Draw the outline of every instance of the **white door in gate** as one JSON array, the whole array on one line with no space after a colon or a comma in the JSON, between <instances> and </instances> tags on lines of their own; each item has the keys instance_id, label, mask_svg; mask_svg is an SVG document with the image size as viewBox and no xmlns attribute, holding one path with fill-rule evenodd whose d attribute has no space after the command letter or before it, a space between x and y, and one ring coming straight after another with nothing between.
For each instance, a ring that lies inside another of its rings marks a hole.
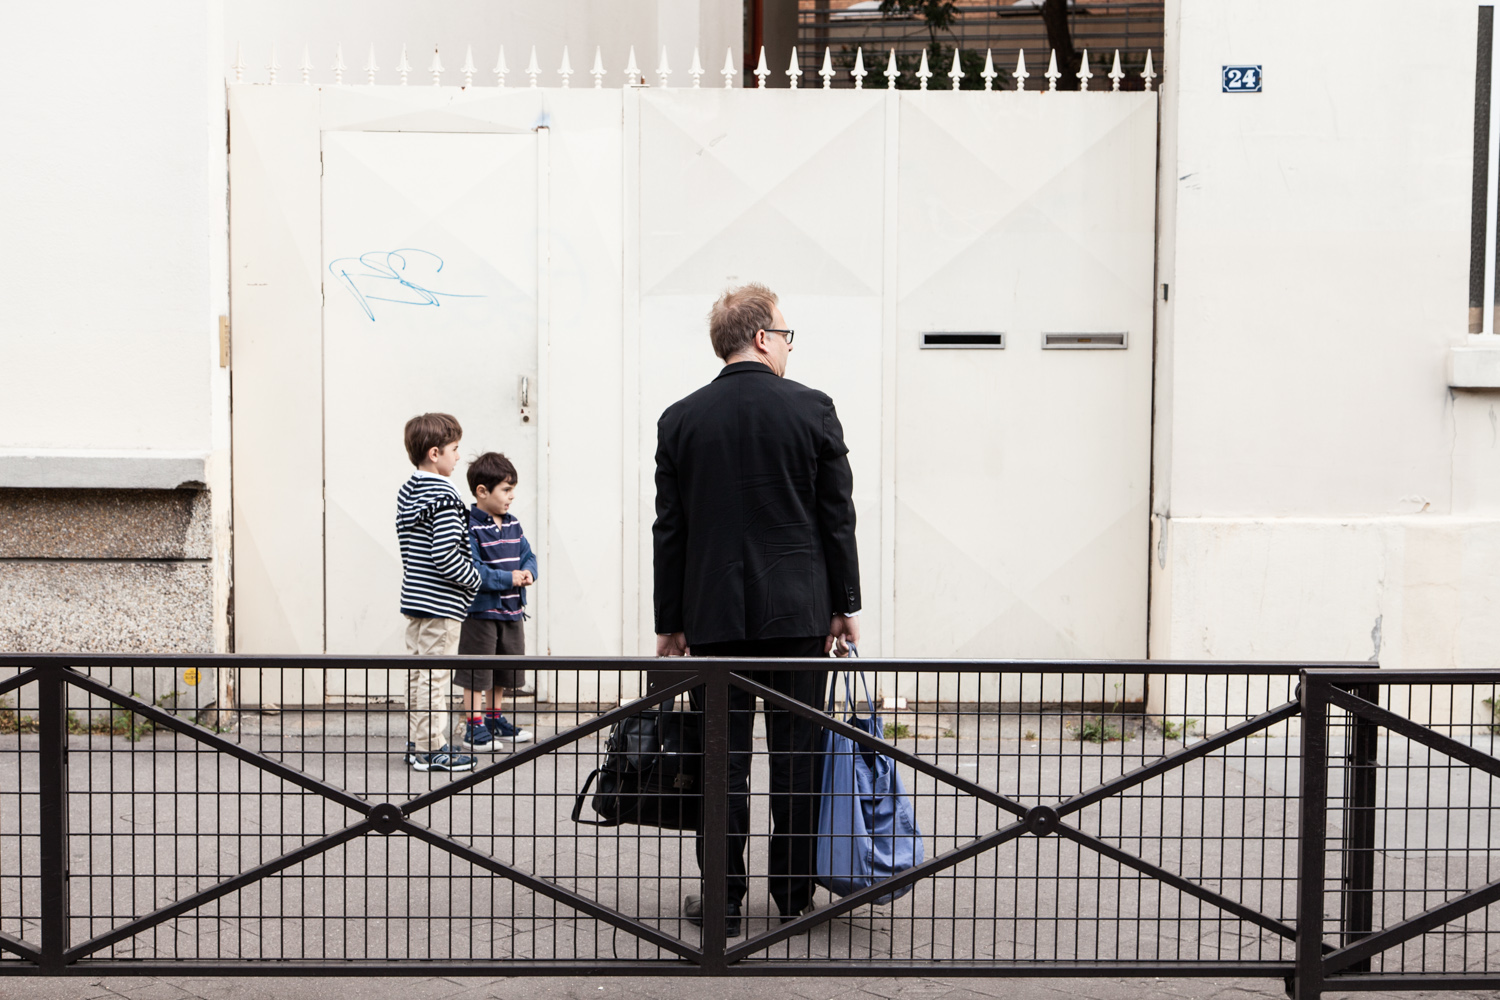
<instances>
[{"instance_id":1,"label":"white door in gate","mask_svg":"<svg viewBox=\"0 0 1500 1000\"><path fill-rule=\"evenodd\" d=\"M405 621L399 610L401 564L394 526L396 491L413 470L403 448L403 425L413 415L433 411L452 413L463 425L462 460L452 479L466 503L472 501L464 475L469 461L485 450L503 451L517 466L521 485L512 512L528 527L535 521L537 472L537 160L534 134L328 132L323 134L323 263L326 647L330 654L401 654ZM405 680L393 671L327 671L327 699L401 696Z\"/></svg>"},{"instance_id":2,"label":"white door in gate","mask_svg":"<svg viewBox=\"0 0 1500 1000\"><path fill-rule=\"evenodd\" d=\"M1156 107L1153 95L1003 95L1016 99L984 102L985 94L917 93L902 96L896 372L896 653L904 657L1144 658L1145 651L1151 408ZM1023 689L1010 677L1004 690L960 690L954 677L940 691L904 692L924 699L1136 701L1141 690ZM1003 333L1003 350L983 341Z\"/></svg>"}]
</instances>

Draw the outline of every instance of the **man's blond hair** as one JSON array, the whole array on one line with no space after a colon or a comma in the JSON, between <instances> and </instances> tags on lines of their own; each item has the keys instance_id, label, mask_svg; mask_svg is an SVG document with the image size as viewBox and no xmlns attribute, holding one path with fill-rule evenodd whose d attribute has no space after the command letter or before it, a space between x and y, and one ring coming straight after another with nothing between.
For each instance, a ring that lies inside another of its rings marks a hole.
<instances>
[{"instance_id":1,"label":"man's blond hair","mask_svg":"<svg viewBox=\"0 0 1500 1000\"><path fill-rule=\"evenodd\" d=\"M778 303L778 296L763 284L751 283L727 291L716 301L709 315L710 337L716 356L726 361L735 354L750 349L759 330L770 327L773 322L773 309Z\"/></svg>"}]
</instances>

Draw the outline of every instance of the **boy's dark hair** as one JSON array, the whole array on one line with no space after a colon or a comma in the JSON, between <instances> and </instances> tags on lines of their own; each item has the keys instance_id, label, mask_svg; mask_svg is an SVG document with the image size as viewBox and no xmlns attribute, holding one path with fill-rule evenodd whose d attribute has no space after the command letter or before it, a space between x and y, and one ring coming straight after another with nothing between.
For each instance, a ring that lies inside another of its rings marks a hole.
<instances>
[{"instance_id":1,"label":"boy's dark hair","mask_svg":"<svg viewBox=\"0 0 1500 1000\"><path fill-rule=\"evenodd\" d=\"M462 429L457 419L447 413L427 413L412 418L405 424L404 435L405 449L412 464L417 467L426 460L429 450L435 447L441 449L461 439Z\"/></svg>"},{"instance_id":2,"label":"boy's dark hair","mask_svg":"<svg viewBox=\"0 0 1500 1000\"><path fill-rule=\"evenodd\" d=\"M518 484L518 474L512 462L503 453L493 452L485 452L470 463L467 472L467 480L472 494L477 497L477 490L482 485L490 492L502 483Z\"/></svg>"}]
</instances>

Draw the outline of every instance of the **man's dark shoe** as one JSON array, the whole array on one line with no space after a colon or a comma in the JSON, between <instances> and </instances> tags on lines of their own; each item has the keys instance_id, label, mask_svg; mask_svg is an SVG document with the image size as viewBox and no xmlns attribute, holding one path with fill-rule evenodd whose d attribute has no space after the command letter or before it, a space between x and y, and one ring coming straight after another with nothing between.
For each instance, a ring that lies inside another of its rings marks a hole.
<instances>
[{"instance_id":1,"label":"man's dark shoe","mask_svg":"<svg viewBox=\"0 0 1500 1000\"><path fill-rule=\"evenodd\" d=\"M736 901L727 901L726 906L725 933L727 938L736 938L741 936L741 903ZM698 895L689 895L684 898L683 914L690 923L701 927L703 922L702 897Z\"/></svg>"},{"instance_id":2,"label":"man's dark shoe","mask_svg":"<svg viewBox=\"0 0 1500 1000\"><path fill-rule=\"evenodd\" d=\"M780 914L780 923L784 925L813 912L816 908L813 902L809 902L802 907L794 912L788 913L784 912Z\"/></svg>"}]
</instances>

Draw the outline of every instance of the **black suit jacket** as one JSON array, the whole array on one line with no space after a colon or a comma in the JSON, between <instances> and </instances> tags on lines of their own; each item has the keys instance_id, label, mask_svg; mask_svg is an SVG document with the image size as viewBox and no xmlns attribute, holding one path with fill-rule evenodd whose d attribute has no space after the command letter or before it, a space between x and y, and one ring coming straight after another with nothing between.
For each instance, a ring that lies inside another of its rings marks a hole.
<instances>
[{"instance_id":1,"label":"black suit jacket","mask_svg":"<svg viewBox=\"0 0 1500 1000\"><path fill-rule=\"evenodd\" d=\"M861 608L851 472L840 424L829 396L779 376L758 361L727 365L712 383L667 408L658 422L656 520L654 525L655 623L657 634L685 632L689 644L826 635L832 614Z\"/></svg>"}]
</instances>

